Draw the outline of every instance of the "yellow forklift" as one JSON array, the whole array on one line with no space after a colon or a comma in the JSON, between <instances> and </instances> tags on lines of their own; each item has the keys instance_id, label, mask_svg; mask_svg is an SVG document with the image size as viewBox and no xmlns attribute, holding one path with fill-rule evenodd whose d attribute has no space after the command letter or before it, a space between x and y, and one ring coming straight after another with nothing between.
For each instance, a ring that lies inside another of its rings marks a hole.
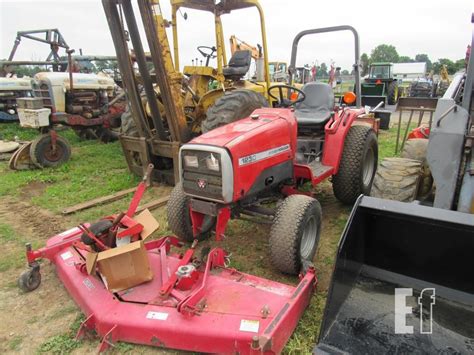
<instances>
[{"instance_id":1,"label":"yellow forklift","mask_svg":"<svg viewBox=\"0 0 474 355\"><path fill-rule=\"evenodd\" d=\"M129 101L129 109L123 117L123 129L120 139L130 171L141 176L145 167L152 162L155 167L153 174L154 179L174 184L179 164L178 153L180 145L189 141L192 137L249 115L255 109L268 105L267 89L270 85L266 36L263 10L257 0L224 0L216 4L214 0L171 0L171 20L166 20L161 10L160 0L137 0L139 13L135 15L131 0L102 0L103 5L115 47L125 90ZM260 23L263 63L255 81L244 79L250 67L252 56L251 50L236 50L227 61L221 15L248 8L256 8L260 17ZM205 59L205 65L185 66L181 73L178 34L178 15L187 9L213 13L215 26L215 45L196 47ZM144 52L145 44L139 33L139 21L143 25L150 54ZM172 29L172 48L166 32L167 27ZM217 67L209 65L211 59L216 59Z\"/></svg>"}]
</instances>

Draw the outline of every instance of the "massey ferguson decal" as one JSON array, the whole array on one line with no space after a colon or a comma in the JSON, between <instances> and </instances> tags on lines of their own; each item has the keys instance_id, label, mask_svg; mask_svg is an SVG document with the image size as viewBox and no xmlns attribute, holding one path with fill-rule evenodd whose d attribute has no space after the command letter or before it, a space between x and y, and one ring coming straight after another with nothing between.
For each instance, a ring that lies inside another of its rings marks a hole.
<instances>
[{"instance_id":1,"label":"massey ferguson decal","mask_svg":"<svg viewBox=\"0 0 474 355\"><path fill-rule=\"evenodd\" d=\"M281 146L264 151L243 157L239 159L239 166L241 166L257 162L258 161L266 159L284 152L289 151L291 145L287 144Z\"/></svg>"},{"instance_id":2,"label":"massey ferguson decal","mask_svg":"<svg viewBox=\"0 0 474 355\"><path fill-rule=\"evenodd\" d=\"M198 179L197 182L197 184L200 189L204 189L207 185L207 181L204 179Z\"/></svg>"}]
</instances>

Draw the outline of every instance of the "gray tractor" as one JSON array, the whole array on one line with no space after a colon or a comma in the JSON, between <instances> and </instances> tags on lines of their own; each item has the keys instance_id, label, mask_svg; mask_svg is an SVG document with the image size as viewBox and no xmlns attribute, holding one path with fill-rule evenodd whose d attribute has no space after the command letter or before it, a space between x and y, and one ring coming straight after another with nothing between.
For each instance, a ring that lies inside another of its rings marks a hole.
<instances>
[{"instance_id":1,"label":"gray tractor","mask_svg":"<svg viewBox=\"0 0 474 355\"><path fill-rule=\"evenodd\" d=\"M465 354L472 353L474 348L474 265L472 256L474 251L474 93L474 57L471 57L465 73L457 75L442 98L438 102L429 138L409 140L400 158L387 158L381 162L372 187L371 197L360 197L353 209L341 239L318 341L315 352L324 354L369 353Z\"/></svg>"}]
</instances>

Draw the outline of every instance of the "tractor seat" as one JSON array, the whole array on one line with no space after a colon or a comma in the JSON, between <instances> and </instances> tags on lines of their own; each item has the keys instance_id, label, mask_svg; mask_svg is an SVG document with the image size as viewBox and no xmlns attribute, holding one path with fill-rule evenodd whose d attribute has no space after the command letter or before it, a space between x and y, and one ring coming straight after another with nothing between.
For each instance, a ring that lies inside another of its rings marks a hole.
<instances>
[{"instance_id":1,"label":"tractor seat","mask_svg":"<svg viewBox=\"0 0 474 355\"><path fill-rule=\"evenodd\" d=\"M334 107L335 101L333 92L331 86L325 83L315 82L311 82L304 85L302 89L306 96L305 100L295 105L295 115L298 123L298 127L313 130L317 130L323 128L330 118Z\"/></svg>"},{"instance_id":2,"label":"tractor seat","mask_svg":"<svg viewBox=\"0 0 474 355\"><path fill-rule=\"evenodd\" d=\"M229 64L223 69L223 73L226 79L239 79L243 77L248 71L250 67L251 61L251 52L248 50L239 50L234 53L229 61Z\"/></svg>"}]
</instances>

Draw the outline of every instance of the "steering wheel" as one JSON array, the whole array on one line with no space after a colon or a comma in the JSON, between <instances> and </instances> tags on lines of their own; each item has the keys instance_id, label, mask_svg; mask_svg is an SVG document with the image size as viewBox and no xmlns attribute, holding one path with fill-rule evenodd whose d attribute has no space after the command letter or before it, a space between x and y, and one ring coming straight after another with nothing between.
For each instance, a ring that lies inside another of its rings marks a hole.
<instances>
[{"instance_id":1,"label":"steering wheel","mask_svg":"<svg viewBox=\"0 0 474 355\"><path fill-rule=\"evenodd\" d=\"M217 56L213 54L217 51L216 47L202 46L198 46L197 49L201 54L203 56L206 58L206 66L210 65L209 64L210 59L215 57Z\"/></svg>"},{"instance_id":2,"label":"steering wheel","mask_svg":"<svg viewBox=\"0 0 474 355\"><path fill-rule=\"evenodd\" d=\"M305 100L306 96L304 92L296 87L284 84L278 84L269 87L267 91L270 97L277 101L276 107L284 107L286 108L292 106ZM299 94L296 100L292 100L287 97L282 93L284 88L295 92ZM272 94L272 90L278 89L279 93L279 97Z\"/></svg>"}]
</instances>

